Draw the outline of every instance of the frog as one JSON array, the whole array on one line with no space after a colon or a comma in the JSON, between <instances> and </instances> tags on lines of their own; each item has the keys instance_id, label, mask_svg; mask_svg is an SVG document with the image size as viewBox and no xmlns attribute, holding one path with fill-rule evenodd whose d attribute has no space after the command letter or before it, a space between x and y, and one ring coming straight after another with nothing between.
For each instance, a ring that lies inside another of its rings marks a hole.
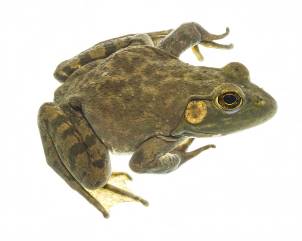
<instances>
[{"instance_id":1,"label":"frog","mask_svg":"<svg viewBox=\"0 0 302 241\"><path fill-rule=\"evenodd\" d=\"M248 68L238 62L231 62L220 68L195 65L191 65L181 60L179 55L191 48L199 61L203 59L199 46L210 47L221 49L231 49L233 44L221 44L216 41L229 35L229 27L223 34L212 34L196 22L187 22L174 29L146 33L130 34L100 42L88 49L58 65L53 75L61 84L55 92L53 102L46 102L39 108L38 123L47 163L66 181L69 186L78 192L100 211L105 217L109 217L109 209L103 204L108 196L118 195L121 201L128 199L140 202L147 206L149 202L128 190L127 185L114 184L113 180L131 180L130 176L123 172L115 172L111 171L110 153L132 153L129 163L130 169L136 173L166 174L176 170L181 166L204 151L216 147L212 144L206 145L191 151L187 151L194 139L228 134L252 127L267 121L276 113L277 105L273 97L261 88L251 82ZM100 198L96 198L97 190L102 190Z\"/></svg>"}]
</instances>

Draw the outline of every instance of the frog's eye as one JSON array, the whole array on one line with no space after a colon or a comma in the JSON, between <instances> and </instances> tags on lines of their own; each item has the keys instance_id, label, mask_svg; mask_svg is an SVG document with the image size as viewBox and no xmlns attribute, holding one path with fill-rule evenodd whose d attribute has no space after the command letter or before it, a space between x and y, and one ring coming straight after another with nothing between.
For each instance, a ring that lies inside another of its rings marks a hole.
<instances>
[{"instance_id":1,"label":"frog's eye","mask_svg":"<svg viewBox=\"0 0 302 241\"><path fill-rule=\"evenodd\" d=\"M232 111L238 108L242 103L242 99L240 95L238 93L234 92L226 92L220 95L216 98L216 104L222 109L226 111Z\"/></svg>"}]
</instances>

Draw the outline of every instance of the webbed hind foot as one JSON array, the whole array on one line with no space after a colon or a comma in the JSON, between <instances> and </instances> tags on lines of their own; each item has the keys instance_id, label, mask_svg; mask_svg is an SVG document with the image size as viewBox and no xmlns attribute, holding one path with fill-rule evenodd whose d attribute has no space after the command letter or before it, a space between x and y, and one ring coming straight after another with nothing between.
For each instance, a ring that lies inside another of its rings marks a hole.
<instances>
[{"instance_id":1,"label":"webbed hind foot","mask_svg":"<svg viewBox=\"0 0 302 241\"><path fill-rule=\"evenodd\" d=\"M104 187L93 190L87 190L104 208L103 214L107 219L109 216L109 209L113 206L120 203L127 202L141 202L145 207L149 205L147 201L141 197L136 195L129 191L126 183L131 180L132 180L131 176L126 173L122 172L113 172L107 183Z\"/></svg>"}]
</instances>

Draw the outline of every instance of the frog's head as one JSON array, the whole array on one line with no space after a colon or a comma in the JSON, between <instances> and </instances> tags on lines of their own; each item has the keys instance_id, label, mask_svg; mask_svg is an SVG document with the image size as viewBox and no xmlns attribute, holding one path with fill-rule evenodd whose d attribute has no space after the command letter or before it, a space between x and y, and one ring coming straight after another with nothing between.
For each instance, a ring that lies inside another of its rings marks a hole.
<instances>
[{"instance_id":1,"label":"frog's head","mask_svg":"<svg viewBox=\"0 0 302 241\"><path fill-rule=\"evenodd\" d=\"M190 99L185 112L182 124L175 131L175 133L196 136L201 136L224 135L260 124L269 119L275 114L277 107L276 100L262 89L250 82L249 73L246 67L239 63L230 63L221 70L224 81L216 82L211 89L212 90L211 95L195 96Z\"/></svg>"}]
</instances>

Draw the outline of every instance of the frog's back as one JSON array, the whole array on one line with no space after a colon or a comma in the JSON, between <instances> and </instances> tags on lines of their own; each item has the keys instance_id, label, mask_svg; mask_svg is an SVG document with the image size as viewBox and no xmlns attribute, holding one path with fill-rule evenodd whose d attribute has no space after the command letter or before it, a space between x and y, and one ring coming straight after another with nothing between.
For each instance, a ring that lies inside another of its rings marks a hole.
<instances>
[{"instance_id":1,"label":"frog's back","mask_svg":"<svg viewBox=\"0 0 302 241\"><path fill-rule=\"evenodd\" d=\"M138 47L130 47L117 52L105 60L95 61L94 66L86 66L88 71L81 73L75 72L58 93L63 93L64 98L60 97L58 101L66 100L66 97L77 96L81 99L82 109L85 116L98 135L109 148L122 152L133 151L140 143L154 135L160 135L169 136L172 130L176 127L180 120L190 95L195 92L200 84L195 81L200 81L201 77L198 68L184 63L159 49L147 46L140 46Z\"/></svg>"}]
</instances>

